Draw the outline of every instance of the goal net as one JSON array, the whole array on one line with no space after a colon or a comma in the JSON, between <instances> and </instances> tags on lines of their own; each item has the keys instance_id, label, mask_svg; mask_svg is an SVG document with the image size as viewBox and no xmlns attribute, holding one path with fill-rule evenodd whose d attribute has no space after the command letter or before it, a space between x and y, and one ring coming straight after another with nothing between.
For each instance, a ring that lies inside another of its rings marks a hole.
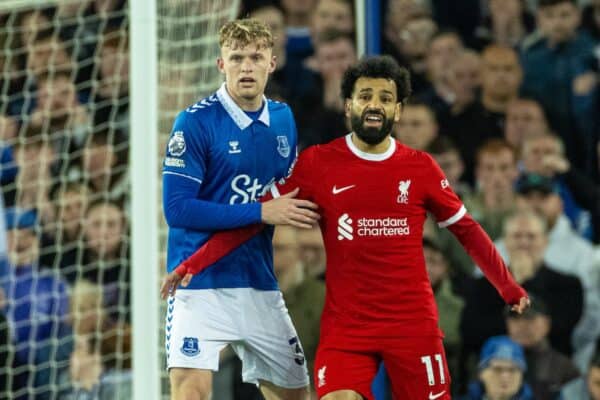
<instances>
[{"instance_id":1,"label":"goal net","mask_svg":"<svg viewBox=\"0 0 600 400\"><path fill-rule=\"evenodd\" d=\"M152 311L131 309L129 134L131 130L129 114L129 43L130 25L127 0L2 0L0 4L0 180L2 208L0 217L0 399L77 398L85 392L117 399L131 399L131 313ZM174 117L179 110L215 89L222 81L214 65L218 52L217 34L219 26L236 15L239 5L237 0L152 0L156 2L158 27L159 109L148 112L148 118L159 118L161 153ZM162 328L163 310L155 310L158 329ZM162 346L158 343L150 351L161 352ZM160 237L163 244L166 231L163 224ZM164 264L157 266L163 275ZM160 166L156 165L158 180Z\"/></svg>"}]
</instances>

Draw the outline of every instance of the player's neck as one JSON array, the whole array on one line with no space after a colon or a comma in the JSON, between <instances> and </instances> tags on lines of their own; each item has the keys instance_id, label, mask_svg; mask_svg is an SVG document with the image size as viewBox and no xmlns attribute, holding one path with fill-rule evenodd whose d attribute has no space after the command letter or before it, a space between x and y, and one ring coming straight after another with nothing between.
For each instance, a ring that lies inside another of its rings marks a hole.
<instances>
[{"instance_id":1,"label":"player's neck","mask_svg":"<svg viewBox=\"0 0 600 400\"><path fill-rule=\"evenodd\" d=\"M235 103L244 111L253 112L258 111L262 108L263 97L262 93L255 97L250 99L239 96L232 91L226 88L228 93Z\"/></svg>"},{"instance_id":2,"label":"player's neck","mask_svg":"<svg viewBox=\"0 0 600 400\"><path fill-rule=\"evenodd\" d=\"M351 140L358 150L366 153L375 154L380 154L384 153L388 150L391 145L391 141L389 139L389 135L383 140L379 143L373 145L365 142L359 138L357 134L353 132L351 136Z\"/></svg>"}]
</instances>

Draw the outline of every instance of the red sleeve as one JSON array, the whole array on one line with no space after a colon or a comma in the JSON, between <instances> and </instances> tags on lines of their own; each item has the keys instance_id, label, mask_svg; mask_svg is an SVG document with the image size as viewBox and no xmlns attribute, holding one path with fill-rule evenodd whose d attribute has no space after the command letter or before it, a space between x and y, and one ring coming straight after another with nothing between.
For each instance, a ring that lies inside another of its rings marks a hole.
<instances>
[{"instance_id":1,"label":"red sleeve","mask_svg":"<svg viewBox=\"0 0 600 400\"><path fill-rule=\"evenodd\" d=\"M314 188L313 183L315 173L313 169L315 154L318 146L313 146L300 153L296 163L293 167L291 174L287 178L279 180L271 189L271 195L275 198L290 192L300 187L300 191L297 198L306 199L310 200L314 199Z\"/></svg>"},{"instance_id":2,"label":"red sleeve","mask_svg":"<svg viewBox=\"0 0 600 400\"><path fill-rule=\"evenodd\" d=\"M465 215L466 210L460 198L455 194L441 169L429 154L423 153L426 157L427 166L425 170L427 171L426 182L427 189L426 206L427 210L433 213L440 227L443 228L447 227L459 220Z\"/></svg>"},{"instance_id":3,"label":"red sleeve","mask_svg":"<svg viewBox=\"0 0 600 400\"><path fill-rule=\"evenodd\" d=\"M256 224L241 228L217 232L202 246L198 250L179 265L175 270L176 273L184 277L186 273L197 274L228 254L260 232L264 228L264 224Z\"/></svg>"},{"instance_id":4,"label":"red sleeve","mask_svg":"<svg viewBox=\"0 0 600 400\"><path fill-rule=\"evenodd\" d=\"M528 296L525 290L515 282L509 270L506 266L491 240L487 234L475 220L468 214L466 214L456 222L447 227L457 238L474 261L481 269L487 278L497 290L506 303L511 305L519 303L520 298Z\"/></svg>"},{"instance_id":5,"label":"red sleeve","mask_svg":"<svg viewBox=\"0 0 600 400\"><path fill-rule=\"evenodd\" d=\"M459 197L454 193L441 169L431 156L427 155L431 173L428 176L428 188L427 207L435 216L441 229L447 227L457 238L470 256L482 270L486 277L500 294L507 304L518 304L521 297L527 297L526 291L516 283L488 235L481 227L468 213Z\"/></svg>"},{"instance_id":6,"label":"red sleeve","mask_svg":"<svg viewBox=\"0 0 600 400\"><path fill-rule=\"evenodd\" d=\"M256 224L245 227L231 230L217 232L211 236L209 240L175 269L176 273L183 277L186 273L197 274L222 258L260 232L264 228L264 224ZM299 187L300 191L297 197L306 199L312 197L312 186L309 178L313 155L313 150L309 149L302 152L298 158L296 165L292 166L292 170L291 174L288 178L280 180L277 184L272 187L270 192L261 197L260 202L264 202L278 197Z\"/></svg>"}]
</instances>

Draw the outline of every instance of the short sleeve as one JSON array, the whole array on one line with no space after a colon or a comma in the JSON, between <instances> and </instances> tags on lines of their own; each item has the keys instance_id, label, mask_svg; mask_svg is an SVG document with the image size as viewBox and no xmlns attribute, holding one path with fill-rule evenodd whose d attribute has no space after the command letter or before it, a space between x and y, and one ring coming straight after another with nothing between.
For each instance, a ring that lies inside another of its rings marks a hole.
<instances>
[{"instance_id":1,"label":"short sleeve","mask_svg":"<svg viewBox=\"0 0 600 400\"><path fill-rule=\"evenodd\" d=\"M167 145L165 158L163 164L163 174L173 174L186 177L201 183L204 178L207 163L208 145L209 141L205 130L193 117L190 113L184 111L179 114L174 123Z\"/></svg>"},{"instance_id":2,"label":"short sleeve","mask_svg":"<svg viewBox=\"0 0 600 400\"><path fill-rule=\"evenodd\" d=\"M426 178L426 208L435 215L439 227L444 228L449 226L460 220L466 213L466 209L461 200L454 192L440 167L430 155L423 153L426 158L427 165L425 171L427 171Z\"/></svg>"},{"instance_id":3,"label":"short sleeve","mask_svg":"<svg viewBox=\"0 0 600 400\"><path fill-rule=\"evenodd\" d=\"M290 168L291 172L288 177L280 180L271 189L271 195L275 198L292 191L297 188L301 188L297 198L307 199L311 200L314 196L313 182L314 176L314 162L316 146L307 149L300 153L296 161Z\"/></svg>"}]
</instances>

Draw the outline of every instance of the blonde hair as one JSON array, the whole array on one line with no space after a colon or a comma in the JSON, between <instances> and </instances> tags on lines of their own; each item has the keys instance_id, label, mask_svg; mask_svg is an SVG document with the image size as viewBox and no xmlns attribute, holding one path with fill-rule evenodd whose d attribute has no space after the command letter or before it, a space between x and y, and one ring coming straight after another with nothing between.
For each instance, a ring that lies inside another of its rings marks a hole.
<instances>
[{"instance_id":1,"label":"blonde hair","mask_svg":"<svg viewBox=\"0 0 600 400\"><path fill-rule=\"evenodd\" d=\"M242 48L252 43L257 45L261 48L272 48L274 44L272 34L269 27L264 23L255 19L248 18L231 21L222 26L219 32L219 44L221 48L225 46L236 48Z\"/></svg>"}]
</instances>

